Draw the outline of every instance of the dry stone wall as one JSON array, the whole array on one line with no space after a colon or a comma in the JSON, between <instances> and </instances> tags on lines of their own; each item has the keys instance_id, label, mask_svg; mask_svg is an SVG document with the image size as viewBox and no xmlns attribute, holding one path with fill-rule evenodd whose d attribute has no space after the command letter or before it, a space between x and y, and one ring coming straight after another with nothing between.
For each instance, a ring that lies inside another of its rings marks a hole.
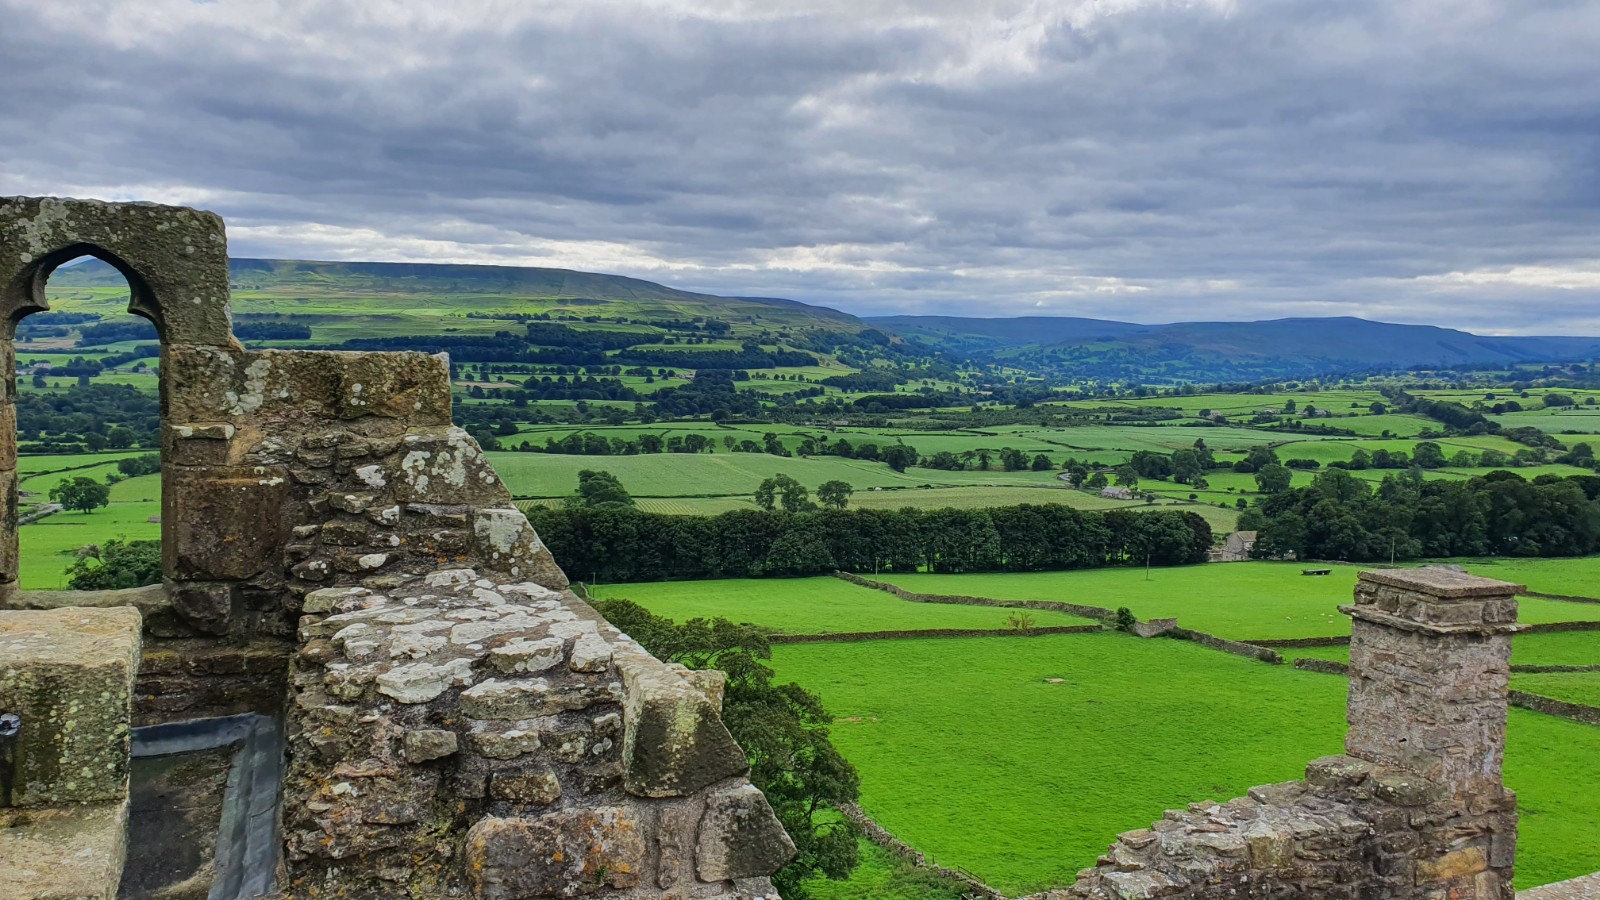
<instances>
[{"instance_id":1,"label":"dry stone wall","mask_svg":"<svg viewBox=\"0 0 1600 900\"><path fill-rule=\"evenodd\" d=\"M326 588L308 594L293 677L294 728L285 822L292 883L308 897L476 896L492 900L532 897L776 897L766 877L786 862L794 850L763 796L745 780L745 757L720 721L721 674L662 666L577 599L534 583L456 569L435 571L398 589Z\"/></svg>"}]
</instances>

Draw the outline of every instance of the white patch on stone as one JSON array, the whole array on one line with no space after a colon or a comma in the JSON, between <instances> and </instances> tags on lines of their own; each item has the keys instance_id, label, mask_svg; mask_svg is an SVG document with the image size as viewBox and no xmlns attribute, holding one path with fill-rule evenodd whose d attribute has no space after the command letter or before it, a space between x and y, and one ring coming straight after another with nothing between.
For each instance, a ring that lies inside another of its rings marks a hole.
<instances>
[{"instance_id":1,"label":"white patch on stone","mask_svg":"<svg viewBox=\"0 0 1600 900\"><path fill-rule=\"evenodd\" d=\"M375 489L383 489L387 483L381 467L377 465L367 465L356 469L355 474L365 484Z\"/></svg>"},{"instance_id":2,"label":"white patch on stone","mask_svg":"<svg viewBox=\"0 0 1600 900\"><path fill-rule=\"evenodd\" d=\"M474 570L467 568L435 571L425 576L425 584L430 587L441 588L467 584L476 579L477 574Z\"/></svg>"},{"instance_id":3,"label":"white patch on stone","mask_svg":"<svg viewBox=\"0 0 1600 900\"><path fill-rule=\"evenodd\" d=\"M548 631L551 636L563 639L578 637L589 634L595 634L598 630L597 623L584 619L576 619L572 620L556 622L549 627Z\"/></svg>"},{"instance_id":4,"label":"white patch on stone","mask_svg":"<svg viewBox=\"0 0 1600 900\"><path fill-rule=\"evenodd\" d=\"M537 640L519 639L489 651L489 661L497 670L507 673L536 674L554 667L563 661L565 648L564 641L554 638L545 638Z\"/></svg>"},{"instance_id":5,"label":"white patch on stone","mask_svg":"<svg viewBox=\"0 0 1600 900\"><path fill-rule=\"evenodd\" d=\"M402 658L420 659L444 647L448 643L445 636L408 633L398 633L392 638L389 648L390 658Z\"/></svg>"},{"instance_id":6,"label":"white patch on stone","mask_svg":"<svg viewBox=\"0 0 1600 900\"><path fill-rule=\"evenodd\" d=\"M258 358L244 369L245 381L243 394L228 393L228 398L232 407L231 412L235 415L242 415L250 413L260 408L266 398L266 381L272 365L267 358Z\"/></svg>"},{"instance_id":7,"label":"white patch on stone","mask_svg":"<svg viewBox=\"0 0 1600 900\"><path fill-rule=\"evenodd\" d=\"M379 568L388 561L388 555L383 553L370 553L362 556L358 558L357 562L360 567L367 570L371 570Z\"/></svg>"},{"instance_id":8,"label":"white patch on stone","mask_svg":"<svg viewBox=\"0 0 1600 900\"><path fill-rule=\"evenodd\" d=\"M378 676L377 681L379 692L406 704L423 703L434 699L453 686L471 683L471 662L466 659L454 659L441 664L427 663L414 663L397 667Z\"/></svg>"},{"instance_id":9,"label":"white patch on stone","mask_svg":"<svg viewBox=\"0 0 1600 900\"><path fill-rule=\"evenodd\" d=\"M610 666L612 659L612 649L609 644L597 635L589 634L578 638L574 643L569 662L569 668L578 672L603 672Z\"/></svg>"},{"instance_id":10,"label":"white patch on stone","mask_svg":"<svg viewBox=\"0 0 1600 900\"><path fill-rule=\"evenodd\" d=\"M513 509L479 509L474 520L474 534L485 548L495 553L509 554L521 539L533 532L526 518L520 511Z\"/></svg>"},{"instance_id":11,"label":"white patch on stone","mask_svg":"<svg viewBox=\"0 0 1600 900\"><path fill-rule=\"evenodd\" d=\"M302 612L312 614L331 611L341 600L359 598L372 594L368 589L356 587L347 588L326 588L313 591L304 596Z\"/></svg>"}]
</instances>

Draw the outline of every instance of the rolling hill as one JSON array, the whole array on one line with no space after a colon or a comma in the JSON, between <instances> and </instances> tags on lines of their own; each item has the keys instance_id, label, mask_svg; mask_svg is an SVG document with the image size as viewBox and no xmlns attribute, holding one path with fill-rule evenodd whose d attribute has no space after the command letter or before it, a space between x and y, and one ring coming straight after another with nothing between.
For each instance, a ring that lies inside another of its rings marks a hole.
<instances>
[{"instance_id":1,"label":"rolling hill","mask_svg":"<svg viewBox=\"0 0 1600 900\"><path fill-rule=\"evenodd\" d=\"M335 306L360 314L377 314L427 305L447 306L463 313L543 313L612 317L669 318L711 317L738 323L774 327L858 331L867 327L856 317L831 309L779 298L725 297L685 291L630 277L553 268L444 264L369 262L336 262L233 258L229 268L239 312L316 313ZM50 279L52 289L119 289L124 282L115 268L91 259L58 270Z\"/></svg>"},{"instance_id":2,"label":"rolling hill","mask_svg":"<svg viewBox=\"0 0 1600 900\"><path fill-rule=\"evenodd\" d=\"M1036 317L1013 319L897 316L867 318L870 324L928 346L962 354L981 353L1030 367L1125 377L1138 374L1205 380L1308 376L1329 372L1423 366L1484 366L1584 360L1600 357L1600 337L1482 336L1447 328L1376 322L1353 317L1291 318L1252 322L1205 322L1147 325L1093 319Z\"/></svg>"},{"instance_id":3,"label":"rolling hill","mask_svg":"<svg viewBox=\"0 0 1600 900\"><path fill-rule=\"evenodd\" d=\"M1575 361L1600 358L1600 337L1480 336L1441 327L1391 324L1355 318L1289 318L1252 322L1198 322L1155 325L1072 317L975 318L942 316L856 317L841 311L780 298L726 297L687 291L631 277L552 268L383 262L328 262L239 258L231 261L236 312L294 317L315 327L318 342L375 334L495 333L510 319L545 313L579 327L608 328L619 320L643 324L705 317L730 323L735 340L770 332L792 342L809 332L858 333L874 328L952 359L999 363L1059 377L1162 381L1246 381L1367 370ZM90 260L58 270L50 281L52 290L74 297L75 308L108 312L117 301L122 276L106 264Z\"/></svg>"}]
</instances>

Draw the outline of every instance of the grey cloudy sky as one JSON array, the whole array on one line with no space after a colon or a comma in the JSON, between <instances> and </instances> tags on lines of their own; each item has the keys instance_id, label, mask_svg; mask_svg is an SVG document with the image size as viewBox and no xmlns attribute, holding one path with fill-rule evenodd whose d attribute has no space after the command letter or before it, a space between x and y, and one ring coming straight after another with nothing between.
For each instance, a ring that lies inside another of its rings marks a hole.
<instances>
[{"instance_id":1,"label":"grey cloudy sky","mask_svg":"<svg viewBox=\"0 0 1600 900\"><path fill-rule=\"evenodd\" d=\"M199 204L228 216L234 255L544 265L622 273L709 292L790 297L863 314L1080 315L1148 322L1341 314L1503 333L1600 333L1600 0L1063 0L1059 2L840 0L453 0L441 2L266 0L0 0L0 194L61 194Z\"/></svg>"}]
</instances>

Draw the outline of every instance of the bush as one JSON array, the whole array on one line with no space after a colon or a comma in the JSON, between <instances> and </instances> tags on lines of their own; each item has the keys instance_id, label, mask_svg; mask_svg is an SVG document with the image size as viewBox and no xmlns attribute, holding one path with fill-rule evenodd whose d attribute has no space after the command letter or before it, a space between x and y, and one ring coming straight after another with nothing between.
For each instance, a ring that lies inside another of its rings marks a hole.
<instances>
[{"instance_id":1,"label":"bush","mask_svg":"<svg viewBox=\"0 0 1600 900\"><path fill-rule=\"evenodd\" d=\"M160 542L153 540L125 541L118 538L106 541L103 545L89 545L79 550L73 563L65 570L70 588L74 590L107 590L139 587L161 583L163 574Z\"/></svg>"},{"instance_id":2,"label":"bush","mask_svg":"<svg viewBox=\"0 0 1600 900\"><path fill-rule=\"evenodd\" d=\"M1136 618L1128 607L1120 607L1116 612L1114 623L1114 627L1119 631L1132 633L1134 627L1137 622Z\"/></svg>"}]
</instances>

